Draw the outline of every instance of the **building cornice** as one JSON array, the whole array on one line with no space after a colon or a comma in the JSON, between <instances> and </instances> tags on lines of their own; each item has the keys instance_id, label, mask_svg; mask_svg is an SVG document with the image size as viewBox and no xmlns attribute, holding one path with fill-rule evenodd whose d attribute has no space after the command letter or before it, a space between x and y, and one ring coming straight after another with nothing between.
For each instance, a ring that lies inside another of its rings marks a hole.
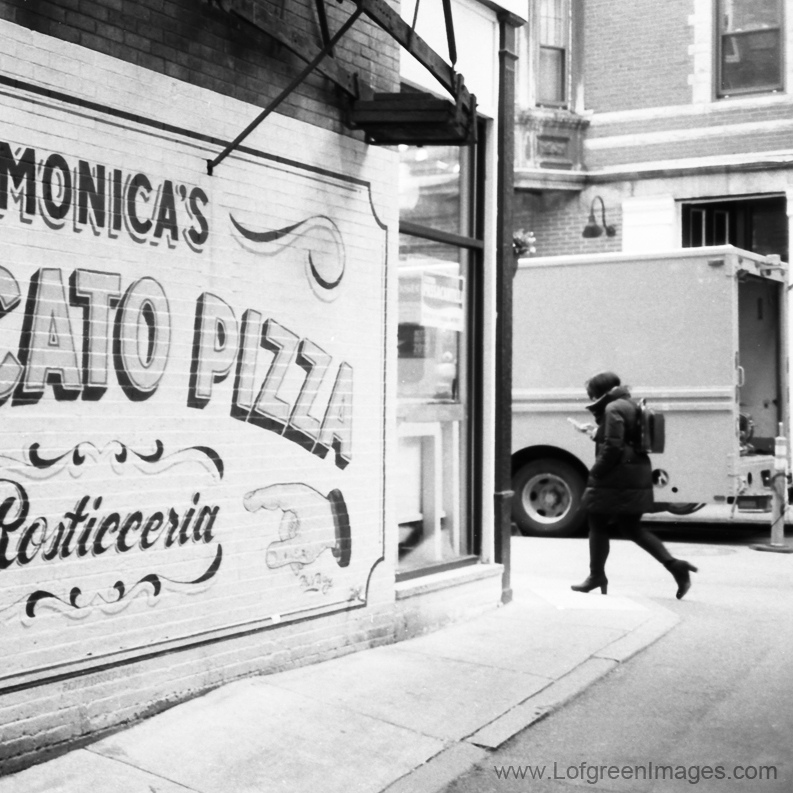
<instances>
[{"instance_id":1,"label":"building cornice","mask_svg":"<svg viewBox=\"0 0 793 793\"><path fill-rule=\"evenodd\" d=\"M579 192L592 185L641 180L722 174L731 174L793 170L793 151L768 157L749 159L714 159L706 162L689 160L634 164L596 170L583 170L571 171L555 169L543 169L515 168L515 190L542 191L553 190L569 192Z\"/></svg>"},{"instance_id":2,"label":"building cornice","mask_svg":"<svg viewBox=\"0 0 793 793\"><path fill-rule=\"evenodd\" d=\"M583 190L587 181L587 174L579 170L575 171L569 170L534 168L516 168L514 175L514 188L519 191L542 191L553 190L569 192L579 192Z\"/></svg>"},{"instance_id":3,"label":"building cornice","mask_svg":"<svg viewBox=\"0 0 793 793\"><path fill-rule=\"evenodd\" d=\"M567 110L548 108L531 108L517 111L515 119L517 124L528 130L534 131L552 127L568 129L577 131L586 129L590 123L590 119Z\"/></svg>"},{"instance_id":4,"label":"building cornice","mask_svg":"<svg viewBox=\"0 0 793 793\"><path fill-rule=\"evenodd\" d=\"M778 170L793 170L793 150L785 155L747 160L733 160L700 162L690 161L646 163L624 165L613 168L585 171L585 180L586 184L599 184L616 182L701 175L745 173Z\"/></svg>"}]
</instances>

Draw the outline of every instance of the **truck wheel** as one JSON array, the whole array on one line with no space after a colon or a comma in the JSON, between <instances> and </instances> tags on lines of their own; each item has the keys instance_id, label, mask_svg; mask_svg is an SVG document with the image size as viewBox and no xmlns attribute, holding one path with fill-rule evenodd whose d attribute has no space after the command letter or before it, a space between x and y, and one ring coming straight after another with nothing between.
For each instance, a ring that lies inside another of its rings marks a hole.
<instances>
[{"instance_id":1,"label":"truck wheel","mask_svg":"<svg viewBox=\"0 0 793 793\"><path fill-rule=\"evenodd\" d=\"M692 514L702 509L706 505L701 503L694 503L673 502L666 504L666 511L674 515L683 516Z\"/></svg>"},{"instance_id":2,"label":"truck wheel","mask_svg":"<svg viewBox=\"0 0 793 793\"><path fill-rule=\"evenodd\" d=\"M586 484L579 472L567 462L550 458L531 461L518 470L513 476L512 516L524 536L566 537L578 533L584 523L585 513L580 501Z\"/></svg>"}]
</instances>

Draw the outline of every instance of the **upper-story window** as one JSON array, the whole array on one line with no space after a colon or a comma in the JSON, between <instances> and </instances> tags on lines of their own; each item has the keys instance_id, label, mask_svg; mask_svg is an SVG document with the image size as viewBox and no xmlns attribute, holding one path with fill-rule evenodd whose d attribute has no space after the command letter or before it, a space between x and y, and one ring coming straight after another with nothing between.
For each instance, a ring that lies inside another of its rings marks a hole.
<instances>
[{"instance_id":1,"label":"upper-story window","mask_svg":"<svg viewBox=\"0 0 793 793\"><path fill-rule=\"evenodd\" d=\"M567 89L569 38L569 0L539 0L539 57L537 91L537 104L565 106L568 100Z\"/></svg>"},{"instance_id":2,"label":"upper-story window","mask_svg":"<svg viewBox=\"0 0 793 793\"><path fill-rule=\"evenodd\" d=\"M782 89L783 60L782 35L783 21L782 0L716 0L719 12L718 23L719 75L718 80L718 95L723 96L744 93L768 92Z\"/></svg>"}]
</instances>

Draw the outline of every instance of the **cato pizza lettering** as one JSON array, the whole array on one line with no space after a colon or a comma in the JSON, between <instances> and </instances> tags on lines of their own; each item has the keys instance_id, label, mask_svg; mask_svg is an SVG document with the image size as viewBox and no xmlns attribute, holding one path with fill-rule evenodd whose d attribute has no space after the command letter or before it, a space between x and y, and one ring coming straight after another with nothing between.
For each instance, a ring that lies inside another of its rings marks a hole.
<instances>
[{"instance_id":1,"label":"cato pizza lettering","mask_svg":"<svg viewBox=\"0 0 793 793\"><path fill-rule=\"evenodd\" d=\"M128 400L137 402L152 398L167 371L172 345L172 316L170 302L160 281L146 276L125 285L119 273L75 269L67 279L59 268L42 267L31 277L23 307L23 289L11 271L0 266L0 322L7 322L16 311L24 312L17 350L0 349L0 404L9 402L12 406L36 403L51 388L56 400L100 401L115 381ZM219 296L206 292L196 302L192 355L186 402L189 408L202 409L211 401L216 385L234 373L230 417L280 435L323 459L333 449L335 465L344 469L352 459L352 405L353 367L344 360L334 367L332 357L324 348L253 308L244 310L239 321L235 309ZM298 374L301 384L298 390L285 388L286 377ZM319 393L330 393L326 405L319 404ZM82 324L72 322L82 312Z\"/></svg>"}]
</instances>

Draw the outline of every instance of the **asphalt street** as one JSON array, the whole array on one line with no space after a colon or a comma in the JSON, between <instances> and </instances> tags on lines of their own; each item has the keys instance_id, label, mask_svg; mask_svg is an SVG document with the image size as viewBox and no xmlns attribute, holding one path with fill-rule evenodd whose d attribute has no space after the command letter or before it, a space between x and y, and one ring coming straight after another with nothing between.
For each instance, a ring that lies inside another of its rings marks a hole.
<instances>
[{"instance_id":1,"label":"asphalt street","mask_svg":"<svg viewBox=\"0 0 793 793\"><path fill-rule=\"evenodd\" d=\"M763 553L749 548L753 542L766 542L770 536L764 527L687 526L673 531L652 526L676 557L687 559L700 568L690 592L682 602L674 599L674 583L664 569L636 546L621 539L613 542L608 566L609 594L642 595L679 614L681 622L660 640L598 682L560 710L515 736L446 789L450 793L482 793L520 790L541 793L569 793L583 790L670 793L675 791L789 793L793 788L793 690L790 665L793 654L793 554ZM514 537L515 575L539 575L551 568L576 583L587 574L586 538L560 540ZM597 592L580 597L603 597Z\"/></svg>"}]
</instances>

